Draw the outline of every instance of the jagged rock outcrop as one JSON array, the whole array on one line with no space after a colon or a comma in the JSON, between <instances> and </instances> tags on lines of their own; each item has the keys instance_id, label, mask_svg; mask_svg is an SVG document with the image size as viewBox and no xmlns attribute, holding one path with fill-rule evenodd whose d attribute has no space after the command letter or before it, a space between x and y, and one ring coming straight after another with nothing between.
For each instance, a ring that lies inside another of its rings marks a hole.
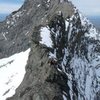
<instances>
[{"instance_id":1,"label":"jagged rock outcrop","mask_svg":"<svg viewBox=\"0 0 100 100\"><path fill-rule=\"evenodd\" d=\"M15 95L7 99L8 100L99 100L100 98L100 74L99 76L100 70L100 35L91 23L84 17L81 14L71 3L66 0L26 0L23 6L19 10L18 12L13 12L10 16L12 17L7 18L5 22L1 24L4 25L0 30L6 25L8 19L10 20L16 19L18 18L12 16L15 16L19 17L19 18L12 27L10 26L9 27L7 26L9 30L12 30L11 33L7 35L2 33L0 34L3 36L2 41L0 45L4 48L4 51L0 50L8 56L16 52L19 52L28 48L29 47L31 47L31 51L29 57L26 68L26 73L24 78L21 84L16 91ZM17 32L13 31L15 35L11 38L10 37L12 36L12 32L15 27L17 31L19 29L21 30ZM20 45L11 45L12 41L15 40L16 44L18 43ZM4 47L3 44L8 42L8 46ZM7 53L6 49L8 49L12 51L13 52ZM23 13L22 15L18 16L18 13ZM29 37L31 38L31 42L29 42ZM11 26L11 21L9 22ZM1 57L6 55L1 55ZM31 46L28 44L31 43ZM19 35L16 37L14 36Z\"/></svg>"}]
</instances>

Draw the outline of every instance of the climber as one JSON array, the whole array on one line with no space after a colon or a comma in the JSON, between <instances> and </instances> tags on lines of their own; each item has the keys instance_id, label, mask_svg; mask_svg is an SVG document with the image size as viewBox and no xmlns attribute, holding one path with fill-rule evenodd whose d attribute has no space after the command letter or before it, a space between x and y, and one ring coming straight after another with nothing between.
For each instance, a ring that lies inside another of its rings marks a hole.
<instances>
[{"instance_id":1,"label":"climber","mask_svg":"<svg viewBox=\"0 0 100 100\"><path fill-rule=\"evenodd\" d=\"M48 64L49 63L51 65L57 65L57 59L53 57L49 58Z\"/></svg>"}]
</instances>

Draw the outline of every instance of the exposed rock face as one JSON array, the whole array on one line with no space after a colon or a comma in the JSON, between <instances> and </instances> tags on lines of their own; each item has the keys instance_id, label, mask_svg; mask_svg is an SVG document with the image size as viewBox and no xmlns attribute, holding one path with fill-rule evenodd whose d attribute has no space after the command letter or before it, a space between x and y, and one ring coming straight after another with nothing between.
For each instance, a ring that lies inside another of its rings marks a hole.
<instances>
[{"instance_id":1,"label":"exposed rock face","mask_svg":"<svg viewBox=\"0 0 100 100\"><path fill-rule=\"evenodd\" d=\"M15 95L14 96L7 99L8 100L99 100L100 98L99 93L100 95L100 74L99 76L100 70L100 35L89 21L79 13L79 11L75 9L71 3L66 0L26 0L24 4L21 9L17 12L15 12L10 16L19 16L16 14L20 12L23 13L19 18L17 22L15 22L14 26L8 28L8 29L13 31L16 26L16 30L20 29L18 33L14 31L16 35L12 38L10 38L10 34L12 37L12 32L5 37L6 34L2 35L2 32L1 35L3 36L4 40L2 38L2 41L0 45L3 46L4 50L4 51L0 50L8 56L16 52L20 52L21 50L25 50L26 48L31 47L31 50L26 68L26 73L24 78L21 84L16 91ZM8 42L9 44L13 42L14 39L16 43L19 43L19 46L13 45L9 45L4 48L3 44ZM11 53L7 53L6 49L8 49L12 51ZM8 18L4 23L1 24L5 25L3 27L6 25ZM9 17L9 21L13 19L14 18ZM29 42L29 38L31 35L31 42ZM44 38L44 36L45 35L48 37ZM31 43L31 46L29 46L29 43ZM18 35L18 38L16 37L15 36ZM1 57L6 55L1 55ZM11 21L10 21L10 25L11 25Z\"/></svg>"}]
</instances>

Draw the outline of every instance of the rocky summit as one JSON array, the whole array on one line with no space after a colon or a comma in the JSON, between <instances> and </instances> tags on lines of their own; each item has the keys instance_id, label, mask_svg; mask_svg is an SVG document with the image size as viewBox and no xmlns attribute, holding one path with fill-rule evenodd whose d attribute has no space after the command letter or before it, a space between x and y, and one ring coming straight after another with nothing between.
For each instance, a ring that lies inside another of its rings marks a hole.
<instances>
[{"instance_id":1,"label":"rocky summit","mask_svg":"<svg viewBox=\"0 0 100 100\"><path fill-rule=\"evenodd\" d=\"M25 67L25 72L20 84L15 88L15 86L9 88L5 90L2 95L0 92L1 100L100 100L100 33L96 30L94 26L87 18L82 15L79 11L70 1L66 0L25 0L23 6L17 11L12 12L6 19L6 20L0 23L0 58L0 63L6 60L1 59L6 59L8 62L0 64L0 71L5 67L9 69L11 64L13 68L19 68L19 71L24 65ZM24 57L18 61L16 61L16 57L20 58L22 56L18 56L10 58L11 56L23 52L27 52L22 55L29 55ZM14 71L15 74L11 76L9 80L6 83L7 87L12 81L13 77L19 73ZM8 95L13 89L16 89L13 95ZM19 77L14 84L17 82L22 75L20 70L19 75ZM17 67L12 63L16 62ZM27 65L19 64L22 62ZM7 58L11 59L12 60L7 60ZM30 53L28 54L29 50L30 48Z\"/></svg>"}]
</instances>

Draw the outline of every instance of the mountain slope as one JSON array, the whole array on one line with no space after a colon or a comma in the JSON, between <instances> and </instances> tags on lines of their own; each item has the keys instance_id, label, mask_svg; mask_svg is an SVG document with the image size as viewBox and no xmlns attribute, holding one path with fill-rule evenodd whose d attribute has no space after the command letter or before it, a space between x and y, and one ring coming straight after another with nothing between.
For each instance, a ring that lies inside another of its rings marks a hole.
<instances>
[{"instance_id":1,"label":"mountain slope","mask_svg":"<svg viewBox=\"0 0 100 100\"><path fill-rule=\"evenodd\" d=\"M100 98L100 74L99 76L100 70L100 34L94 27L71 3L66 0L36 0L38 1L32 0L26 0L24 4L20 10L13 15L17 15L20 11L21 10L25 9L27 13L23 14L20 21L19 19L16 23L19 25L21 25L23 20L23 26L21 29L22 33L21 35L20 32L16 33L19 37L14 38L16 43L19 43L19 45L14 47L18 47L13 50L12 49L13 45L9 49L15 52L19 52L26 49L24 48L26 48L30 47L31 49L26 67L26 73L22 82L18 88L16 89L16 93L11 97L6 100L99 100ZM25 36L25 31L22 30L24 28L31 33ZM30 36L31 41L31 46L29 46L27 41L30 41L27 36ZM5 35L3 35L6 41L10 39L6 39ZM13 41L13 37L12 40L7 42L11 43ZM8 54L6 55L8 56L12 54L12 53ZM17 41L20 40L21 42ZM7 53L6 51L3 52ZM25 39L25 41L22 40Z\"/></svg>"}]
</instances>

